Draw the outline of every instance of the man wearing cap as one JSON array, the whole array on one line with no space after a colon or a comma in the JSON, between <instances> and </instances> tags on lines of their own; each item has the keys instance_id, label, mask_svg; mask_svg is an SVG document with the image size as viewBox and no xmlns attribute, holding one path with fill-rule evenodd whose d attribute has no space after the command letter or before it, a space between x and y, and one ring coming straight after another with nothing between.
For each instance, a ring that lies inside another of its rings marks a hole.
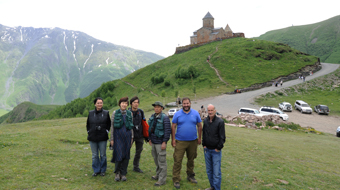
<instances>
[{"instance_id":1,"label":"man wearing cap","mask_svg":"<svg viewBox=\"0 0 340 190\"><path fill-rule=\"evenodd\" d=\"M154 159L156 166L156 175L151 178L158 181L153 185L158 186L164 185L166 182L167 173L166 150L167 142L170 138L171 131L170 122L169 118L162 111L164 108L161 102L157 101L153 105L155 113L151 115L148 122L149 126L149 143L152 147L152 155Z\"/></svg>"},{"instance_id":2,"label":"man wearing cap","mask_svg":"<svg viewBox=\"0 0 340 190\"><path fill-rule=\"evenodd\" d=\"M193 183L197 183L197 181L194 176L195 176L194 169L194 160L197 156L197 146L201 144L201 140L202 128L201 119L198 111L191 109L191 103L190 99L186 97L182 99L182 103L183 109L175 113L172 122L172 146L175 148L173 156L174 157L173 174L173 179L174 187L178 189L180 188L180 182L181 178L180 175L182 164L182 162L185 152L187 157L187 180ZM177 131L175 130L177 126Z\"/></svg>"}]
</instances>

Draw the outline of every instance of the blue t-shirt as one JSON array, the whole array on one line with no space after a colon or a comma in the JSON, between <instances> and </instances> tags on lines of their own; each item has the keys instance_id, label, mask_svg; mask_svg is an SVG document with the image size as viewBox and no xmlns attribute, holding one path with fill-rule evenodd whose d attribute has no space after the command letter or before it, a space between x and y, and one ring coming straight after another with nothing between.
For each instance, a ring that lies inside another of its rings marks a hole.
<instances>
[{"instance_id":1,"label":"blue t-shirt","mask_svg":"<svg viewBox=\"0 0 340 190\"><path fill-rule=\"evenodd\" d=\"M189 113L185 113L182 108L181 110L175 113L172 120L172 123L176 123L177 125L177 131L175 135L175 139L177 140L184 141L189 141L196 140L197 138L197 129L196 125L201 122L201 119L199 114L196 110L190 109L190 111Z\"/></svg>"}]
</instances>

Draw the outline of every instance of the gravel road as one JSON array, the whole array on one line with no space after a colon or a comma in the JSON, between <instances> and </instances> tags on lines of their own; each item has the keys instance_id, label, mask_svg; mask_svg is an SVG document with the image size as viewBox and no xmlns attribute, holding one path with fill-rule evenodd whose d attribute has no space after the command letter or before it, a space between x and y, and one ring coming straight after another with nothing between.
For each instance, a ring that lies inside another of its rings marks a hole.
<instances>
[{"instance_id":1,"label":"gravel road","mask_svg":"<svg viewBox=\"0 0 340 190\"><path fill-rule=\"evenodd\" d=\"M238 94L228 95L224 94L224 95L197 100L195 104L192 104L192 108L198 110L202 104L206 107L209 103L215 105L216 109L220 114L227 115L236 116L239 108L244 107L254 108L258 109L261 107L253 104L253 99L258 96L266 93L275 91L281 88L289 87L297 84L302 83L302 80L297 79L283 83L283 87L273 87L273 86L260 89L253 91L246 92ZM316 113L310 114L302 114L294 110L293 112L286 112L289 116L289 121L300 124L301 126L305 127L309 126L314 128L319 131L334 134L338 126L340 126L340 117L321 115L317 115ZM306 81L328 74L336 70L340 65L338 64L322 63L322 69L311 76L306 76Z\"/></svg>"}]
</instances>

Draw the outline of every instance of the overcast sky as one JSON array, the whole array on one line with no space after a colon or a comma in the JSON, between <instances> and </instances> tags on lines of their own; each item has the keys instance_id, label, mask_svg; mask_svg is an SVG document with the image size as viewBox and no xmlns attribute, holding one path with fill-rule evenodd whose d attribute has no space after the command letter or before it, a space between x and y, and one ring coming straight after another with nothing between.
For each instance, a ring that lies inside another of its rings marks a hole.
<instances>
[{"instance_id":1,"label":"overcast sky","mask_svg":"<svg viewBox=\"0 0 340 190\"><path fill-rule=\"evenodd\" d=\"M172 55L178 45L182 46L190 43L190 37L194 31L202 27L202 19L209 10L214 19L215 27L225 27L228 23L233 32L241 32L245 33L246 38L257 37L271 30L285 28L294 25L304 25L316 23L330 18L340 14L339 8L335 0L312 1L308 0L287 0L283 1L267 0L185 0L173 0L169 1L153 0L95 0L91 1L83 0L0 0L0 24L12 27L19 26L30 27L56 27L84 32L97 39L141 50L158 54L165 57Z\"/></svg>"}]
</instances>

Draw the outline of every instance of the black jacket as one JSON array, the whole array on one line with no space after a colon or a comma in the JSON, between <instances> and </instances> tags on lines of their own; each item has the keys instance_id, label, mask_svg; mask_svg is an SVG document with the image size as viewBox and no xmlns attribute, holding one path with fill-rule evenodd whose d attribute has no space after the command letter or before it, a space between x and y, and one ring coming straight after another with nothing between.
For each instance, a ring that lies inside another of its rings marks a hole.
<instances>
[{"instance_id":1,"label":"black jacket","mask_svg":"<svg viewBox=\"0 0 340 190\"><path fill-rule=\"evenodd\" d=\"M144 136L143 137L143 132L142 119L145 119L144 113L143 110L142 110L138 108L138 110L136 111L132 111L132 109L130 108L127 109L133 113L133 119L134 129L133 127L134 137L135 139L139 138L143 138Z\"/></svg>"},{"instance_id":2,"label":"black jacket","mask_svg":"<svg viewBox=\"0 0 340 190\"><path fill-rule=\"evenodd\" d=\"M108 140L108 133L110 129L111 123L110 117L109 115L109 111L103 109L99 111L95 110L91 110L89 113L87 120L86 128L87 128L88 135L87 139L90 141L98 142L100 141L104 141Z\"/></svg>"},{"instance_id":3,"label":"black jacket","mask_svg":"<svg viewBox=\"0 0 340 190\"><path fill-rule=\"evenodd\" d=\"M220 118L216 116L213 119L211 123L210 124L210 120L209 115L208 117L204 119L203 130L203 134L202 145L207 147L209 149L216 149L220 150L225 146L223 145L225 142L225 126L224 121Z\"/></svg>"}]
</instances>

